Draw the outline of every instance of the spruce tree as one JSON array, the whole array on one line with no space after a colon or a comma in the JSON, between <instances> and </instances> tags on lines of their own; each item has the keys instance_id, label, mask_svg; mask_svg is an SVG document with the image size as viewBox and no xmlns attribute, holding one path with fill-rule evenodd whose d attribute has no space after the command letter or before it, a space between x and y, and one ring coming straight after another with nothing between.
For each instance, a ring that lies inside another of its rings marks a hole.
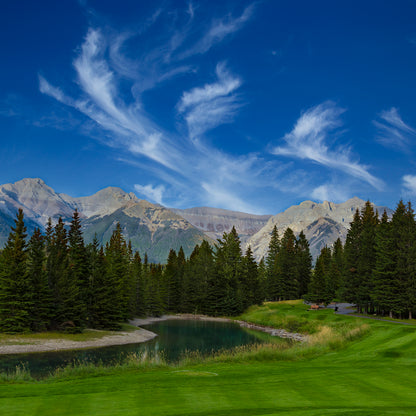
<instances>
[{"instance_id":1,"label":"spruce tree","mask_svg":"<svg viewBox=\"0 0 416 416\"><path fill-rule=\"evenodd\" d=\"M373 207L371 203L368 200L361 211L361 226L359 242L360 240L360 251L357 265L357 269L360 281L358 286L356 302L364 308L367 313L371 299L370 295L373 290L372 273L375 267L376 260L375 247L375 238L378 219Z\"/></svg>"},{"instance_id":2,"label":"spruce tree","mask_svg":"<svg viewBox=\"0 0 416 416\"><path fill-rule=\"evenodd\" d=\"M201 311L203 313L211 314L213 309L215 311L215 307L211 307L216 304L215 286L216 275L213 250L209 243L204 240L199 247L198 253L194 261L195 265L194 266L195 273L198 280L198 284L200 297L197 304L197 311Z\"/></svg>"},{"instance_id":3,"label":"spruce tree","mask_svg":"<svg viewBox=\"0 0 416 416\"><path fill-rule=\"evenodd\" d=\"M112 290L113 314L112 320L124 321L130 317L130 310L129 305L130 295L129 290L130 286L129 281L129 261L130 257L127 245L122 233L120 223L117 223L109 242L106 247L105 253L107 268L107 280Z\"/></svg>"},{"instance_id":4,"label":"spruce tree","mask_svg":"<svg viewBox=\"0 0 416 416\"><path fill-rule=\"evenodd\" d=\"M301 231L296 241L295 247L296 255L296 272L298 283L298 298L300 298L306 294L308 290L308 286L311 278L312 268L312 257L310 253L309 244L303 231Z\"/></svg>"},{"instance_id":5,"label":"spruce tree","mask_svg":"<svg viewBox=\"0 0 416 416\"><path fill-rule=\"evenodd\" d=\"M273 228L267 254L265 263L266 263L267 278L266 287L266 298L273 301L278 300L282 292L282 288L280 284L280 269L279 265L278 256L280 249L280 241L276 224Z\"/></svg>"},{"instance_id":6,"label":"spruce tree","mask_svg":"<svg viewBox=\"0 0 416 416\"><path fill-rule=\"evenodd\" d=\"M379 313L388 314L392 318L394 312L400 312L399 295L400 288L399 281L396 277L397 252L392 225L388 218L386 211L383 212L381 222L377 228L376 237L376 263L373 272L373 279L374 285L372 295L373 302L377 306Z\"/></svg>"},{"instance_id":7,"label":"spruce tree","mask_svg":"<svg viewBox=\"0 0 416 416\"><path fill-rule=\"evenodd\" d=\"M262 258L259 263L258 266L258 275L259 281L258 290L255 296L257 305L261 305L266 298L267 284L267 271L265 263L264 258Z\"/></svg>"},{"instance_id":8,"label":"spruce tree","mask_svg":"<svg viewBox=\"0 0 416 416\"><path fill-rule=\"evenodd\" d=\"M344 269L344 257L343 246L339 237L335 242L333 247L331 261L329 269L327 276L328 276L327 283L328 281L328 290L330 294L331 299L340 298L340 290L342 282L343 275Z\"/></svg>"},{"instance_id":9,"label":"spruce tree","mask_svg":"<svg viewBox=\"0 0 416 416\"><path fill-rule=\"evenodd\" d=\"M407 313L409 317L412 317L412 310L416 308L415 299L415 285L416 262L415 255L415 238L416 234L415 229L416 228L413 210L410 203L406 206L401 200L397 206L392 218L391 224L396 247L396 278L400 287L398 296L400 305L400 313Z\"/></svg>"},{"instance_id":10,"label":"spruce tree","mask_svg":"<svg viewBox=\"0 0 416 416\"><path fill-rule=\"evenodd\" d=\"M279 300L297 299L299 290L299 285L297 271L296 248L295 249L296 238L292 230L288 226L281 240L281 246L278 256L278 262L280 270L278 281L278 286L280 287Z\"/></svg>"},{"instance_id":11,"label":"spruce tree","mask_svg":"<svg viewBox=\"0 0 416 416\"><path fill-rule=\"evenodd\" d=\"M331 260L331 250L325 245L321 250L320 255L318 256L311 280L309 285L308 292L306 298L310 301L317 303L323 303L328 304L332 299L332 293L330 292L329 283L328 273L330 268Z\"/></svg>"},{"instance_id":12,"label":"spruce tree","mask_svg":"<svg viewBox=\"0 0 416 416\"><path fill-rule=\"evenodd\" d=\"M344 266L345 268L343 276L342 291L342 297L347 301L357 304L358 309L360 309L360 289L361 279L358 271L360 255L361 245L360 239L362 226L360 213L358 209L357 209L354 215L353 220L348 231L344 248Z\"/></svg>"},{"instance_id":13,"label":"spruce tree","mask_svg":"<svg viewBox=\"0 0 416 416\"><path fill-rule=\"evenodd\" d=\"M72 286L77 287L77 289L73 292L78 294L71 300L74 311L77 316L76 321L83 325L86 323L87 311L87 306L89 291L88 273L87 254L82 234L80 218L77 210L76 209L73 215L68 234L68 278Z\"/></svg>"},{"instance_id":14,"label":"spruce tree","mask_svg":"<svg viewBox=\"0 0 416 416\"><path fill-rule=\"evenodd\" d=\"M48 284L48 277L46 271L46 262L45 239L39 228L36 228L29 241L27 255L27 270L29 286L32 288L31 292L32 294L30 316L30 322L31 330L36 332L47 330L50 326L51 302L51 296Z\"/></svg>"},{"instance_id":15,"label":"spruce tree","mask_svg":"<svg viewBox=\"0 0 416 416\"><path fill-rule=\"evenodd\" d=\"M250 306L258 303L259 299L259 295L260 287L258 269L257 262L256 264L250 245L246 251L245 255L242 262L241 284L242 298L242 306L244 310Z\"/></svg>"},{"instance_id":16,"label":"spruce tree","mask_svg":"<svg viewBox=\"0 0 416 416\"><path fill-rule=\"evenodd\" d=\"M182 305L182 311L185 313L195 313L200 312L199 306L200 302L201 295L200 286L200 281L201 277L199 274L198 261L199 249L200 249L199 245L196 245L188 260L185 265L183 279L183 285L181 305Z\"/></svg>"},{"instance_id":17,"label":"spruce tree","mask_svg":"<svg viewBox=\"0 0 416 416\"><path fill-rule=\"evenodd\" d=\"M30 331L30 312L32 308L32 302L34 294L34 288L30 286L27 271L27 260L26 229L24 222L24 217L23 210L19 209L15 222L15 227L12 227L8 240L2 252L0 259L0 331L11 333Z\"/></svg>"},{"instance_id":18,"label":"spruce tree","mask_svg":"<svg viewBox=\"0 0 416 416\"><path fill-rule=\"evenodd\" d=\"M242 296L240 283L242 270L242 256L239 237L234 225L229 233L224 233L222 240L218 240L219 245L216 252L216 266L220 284L226 289L219 291L219 307L221 314L230 315L237 315L243 311Z\"/></svg>"},{"instance_id":19,"label":"spruce tree","mask_svg":"<svg viewBox=\"0 0 416 416\"><path fill-rule=\"evenodd\" d=\"M87 252L89 279L89 284L87 308L88 326L100 329L119 329L119 316L114 312L113 295L113 289L106 270L106 261L103 248L99 246L97 236L95 236L92 242L86 248Z\"/></svg>"}]
</instances>

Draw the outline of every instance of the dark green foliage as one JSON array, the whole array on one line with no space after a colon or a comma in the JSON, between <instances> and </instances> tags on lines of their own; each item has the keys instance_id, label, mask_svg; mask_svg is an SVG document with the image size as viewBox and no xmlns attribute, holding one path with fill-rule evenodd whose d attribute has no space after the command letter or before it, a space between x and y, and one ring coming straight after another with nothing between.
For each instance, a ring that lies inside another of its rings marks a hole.
<instances>
[{"instance_id":1,"label":"dark green foliage","mask_svg":"<svg viewBox=\"0 0 416 416\"><path fill-rule=\"evenodd\" d=\"M360 252L361 248L360 241L360 237L362 225L359 211L357 208L353 220L350 225L344 248L344 267L345 267L342 291L342 298L350 302L358 303L359 299L359 295L358 291L361 283L360 277L358 271L358 265L360 257Z\"/></svg>"},{"instance_id":2,"label":"dark green foliage","mask_svg":"<svg viewBox=\"0 0 416 416\"><path fill-rule=\"evenodd\" d=\"M140 210L140 205L132 208L131 215L127 215L124 207L109 215L102 218L89 218L83 222L84 230L84 238L86 242L91 242L96 234L100 244L104 245L109 242L116 223L122 224L123 232L125 238L131 240L133 250L143 253L147 252L149 263L155 263L166 262L170 249L174 249L177 253L182 245L186 257L190 255L196 244L201 244L205 237L204 233L193 227L185 228L171 226L173 220L171 216L160 215L159 225L164 225L152 231L145 225L139 221L139 217L144 218L154 215L158 213L154 208ZM168 211L161 207L160 210Z\"/></svg>"},{"instance_id":3,"label":"dark green foliage","mask_svg":"<svg viewBox=\"0 0 416 416\"><path fill-rule=\"evenodd\" d=\"M30 330L30 312L32 307L33 291L33 287L30 287L27 270L27 265L26 228L24 224L24 218L23 211L19 209L15 223L15 227L13 227L5 247L0 258L0 331L12 333L17 332L22 332Z\"/></svg>"},{"instance_id":4,"label":"dark green foliage","mask_svg":"<svg viewBox=\"0 0 416 416\"><path fill-rule=\"evenodd\" d=\"M242 292L240 283L242 276L242 256L239 237L234 226L229 233L224 233L222 240L218 240L218 245L216 253L216 263L217 275L223 287L218 292L218 304L221 310L222 314L229 315L236 315L242 312L243 306Z\"/></svg>"},{"instance_id":5,"label":"dark green foliage","mask_svg":"<svg viewBox=\"0 0 416 416\"><path fill-rule=\"evenodd\" d=\"M252 304L261 304L267 295L269 273L263 260L257 265L250 247L242 256L240 239L234 227L219 240L215 252L207 241L195 246L189 258L185 258L185 250L180 246L177 255L174 249L170 250L166 266L150 263L145 252L143 264L139 252L133 252L132 242L127 243L120 223L116 225L104 250L97 237L85 247L79 216L75 210L68 232L62 217L54 227L50 219L43 237L39 229L34 232L26 249L23 219L23 213L19 213L18 225L11 234L10 241L1 255L1 285L0 297L4 302L4 331L43 330L51 329L77 332L86 327L105 329L118 329L121 323L136 315L151 315L158 316L166 312L204 313L212 315L237 315ZM310 260L308 244L303 235L297 240L289 228L283 238L284 247L280 248L277 230L268 261L271 268L277 266L281 297L294 298L298 292L298 282L302 276L308 276L307 264ZM14 266L18 265L20 279L5 279ZM24 290L14 287L9 292L5 283L18 282ZM16 303L6 305L7 295L19 293L18 297L13 298ZM15 313L20 322L10 321L6 329L8 315ZM11 254L18 260L13 260Z\"/></svg>"},{"instance_id":6,"label":"dark green foliage","mask_svg":"<svg viewBox=\"0 0 416 416\"><path fill-rule=\"evenodd\" d=\"M268 253L266 259L267 283L267 300L279 300L282 290L279 278L280 272L280 266L278 256L280 249L280 241L276 225L275 225L272 231L271 237L268 249Z\"/></svg>"},{"instance_id":7,"label":"dark green foliage","mask_svg":"<svg viewBox=\"0 0 416 416\"><path fill-rule=\"evenodd\" d=\"M116 329L119 327L118 314L114 312L114 307L112 295L113 288L110 283L106 269L107 266L103 248L99 246L98 240L94 239L87 247L88 269L88 290L87 313L87 326L102 329Z\"/></svg>"},{"instance_id":8,"label":"dark green foliage","mask_svg":"<svg viewBox=\"0 0 416 416\"><path fill-rule=\"evenodd\" d=\"M290 228L287 228L281 240L281 247L278 256L278 261L280 266L279 285L281 287L281 291L279 297L282 300L293 299L297 299L298 296L299 286L297 269L296 243L296 238L293 232Z\"/></svg>"},{"instance_id":9,"label":"dark green foliage","mask_svg":"<svg viewBox=\"0 0 416 416\"><path fill-rule=\"evenodd\" d=\"M129 254L127 245L122 233L120 224L118 223L110 239L110 241L106 246L105 252L106 264L106 271L108 284L112 287L112 291L111 295L113 307L113 321L121 321L126 320L129 316L129 302L131 293L129 291Z\"/></svg>"},{"instance_id":10,"label":"dark green foliage","mask_svg":"<svg viewBox=\"0 0 416 416\"><path fill-rule=\"evenodd\" d=\"M307 293L309 283L311 278L312 262L312 257L309 248L309 244L307 240L303 231L301 231L296 241L296 269L298 284L298 298L300 298Z\"/></svg>"},{"instance_id":11,"label":"dark green foliage","mask_svg":"<svg viewBox=\"0 0 416 416\"><path fill-rule=\"evenodd\" d=\"M27 270L29 287L32 295L32 303L30 313L30 324L31 330L36 332L40 331L44 331L50 326L51 306L51 296L48 283L48 277L46 271L46 262L45 239L42 235L38 227L32 235L28 244L27 259Z\"/></svg>"},{"instance_id":12,"label":"dark green foliage","mask_svg":"<svg viewBox=\"0 0 416 416\"><path fill-rule=\"evenodd\" d=\"M325 246L321 250L320 254L317 259L313 274L309 286L308 293L306 297L309 301L316 303L323 303L328 304L332 299L334 293L331 293L329 275L332 257L330 248Z\"/></svg>"},{"instance_id":13,"label":"dark green foliage","mask_svg":"<svg viewBox=\"0 0 416 416\"><path fill-rule=\"evenodd\" d=\"M254 259L252 251L250 246L249 246L243 258L242 265L241 282L242 300L242 304L243 310L247 309L250 305L258 304L262 302L262 293L259 280L258 266Z\"/></svg>"},{"instance_id":14,"label":"dark green foliage","mask_svg":"<svg viewBox=\"0 0 416 416\"><path fill-rule=\"evenodd\" d=\"M388 219L387 213L384 212L380 223L377 229L376 238L376 263L373 272L373 278L374 286L372 294L372 299L378 307L380 312L384 311L392 317L394 312L400 312L400 306L398 294L400 293L399 281L396 278L396 272L397 254L392 229L393 225Z\"/></svg>"},{"instance_id":15,"label":"dark green foliage","mask_svg":"<svg viewBox=\"0 0 416 416\"><path fill-rule=\"evenodd\" d=\"M339 237L335 242L333 248L331 261L328 273L327 284L328 282L328 290L331 299L338 298L342 281L343 274L344 270L344 253L342 243Z\"/></svg>"}]
</instances>

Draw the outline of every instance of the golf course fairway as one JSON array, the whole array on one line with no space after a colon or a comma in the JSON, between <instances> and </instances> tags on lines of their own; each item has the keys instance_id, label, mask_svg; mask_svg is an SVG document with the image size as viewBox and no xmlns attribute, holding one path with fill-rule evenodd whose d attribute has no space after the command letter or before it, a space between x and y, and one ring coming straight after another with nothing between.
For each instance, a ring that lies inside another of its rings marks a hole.
<instances>
[{"instance_id":1,"label":"golf course fairway","mask_svg":"<svg viewBox=\"0 0 416 416\"><path fill-rule=\"evenodd\" d=\"M216 416L269 415L416 415L416 326L347 316L335 315L332 310L307 311L307 306L298 301L268 304L252 308L240 318L254 322L286 326L287 330L296 329L311 333L309 342L289 346L267 346L221 354L213 358L188 360L179 366L159 365L129 366L112 368L80 369L40 381L12 379L0 382L0 409L2 415L147 415Z\"/></svg>"}]
</instances>

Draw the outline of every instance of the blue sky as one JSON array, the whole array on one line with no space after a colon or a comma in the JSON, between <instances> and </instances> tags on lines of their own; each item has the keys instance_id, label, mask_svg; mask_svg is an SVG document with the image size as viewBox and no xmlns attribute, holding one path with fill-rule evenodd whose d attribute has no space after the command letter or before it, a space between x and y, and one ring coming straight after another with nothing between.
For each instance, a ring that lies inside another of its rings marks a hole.
<instances>
[{"instance_id":1,"label":"blue sky","mask_svg":"<svg viewBox=\"0 0 416 416\"><path fill-rule=\"evenodd\" d=\"M39 177L56 190L74 196L90 195L107 186L118 186L142 198L172 207L212 206L254 213L276 213L304 200L341 202L355 196L394 208L400 198L414 201L416 197L416 113L414 104L416 93L416 3L412 1L215 1L68 0L46 1L15 0L4 5L0 17L1 54L0 77L0 183L8 183L27 177Z\"/></svg>"}]
</instances>

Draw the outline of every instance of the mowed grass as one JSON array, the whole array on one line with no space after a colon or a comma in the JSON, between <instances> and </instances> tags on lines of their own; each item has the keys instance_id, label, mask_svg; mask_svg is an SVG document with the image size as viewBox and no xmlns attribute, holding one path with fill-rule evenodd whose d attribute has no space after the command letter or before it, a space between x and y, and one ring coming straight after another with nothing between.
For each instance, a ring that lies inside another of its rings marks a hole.
<instances>
[{"instance_id":1,"label":"mowed grass","mask_svg":"<svg viewBox=\"0 0 416 416\"><path fill-rule=\"evenodd\" d=\"M204 361L191 358L181 365L174 367L162 363L151 366L127 366L87 372L76 372L42 381L7 382L0 385L0 412L5 415L196 415L204 416L267 415L416 415L416 327L353 317L334 315L332 310L307 311L301 303L274 303L251 309L242 317L248 321L290 329L296 327L296 331L311 334L309 342L295 345L285 343L235 350L232 354L221 353Z\"/></svg>"}]
</instances>

